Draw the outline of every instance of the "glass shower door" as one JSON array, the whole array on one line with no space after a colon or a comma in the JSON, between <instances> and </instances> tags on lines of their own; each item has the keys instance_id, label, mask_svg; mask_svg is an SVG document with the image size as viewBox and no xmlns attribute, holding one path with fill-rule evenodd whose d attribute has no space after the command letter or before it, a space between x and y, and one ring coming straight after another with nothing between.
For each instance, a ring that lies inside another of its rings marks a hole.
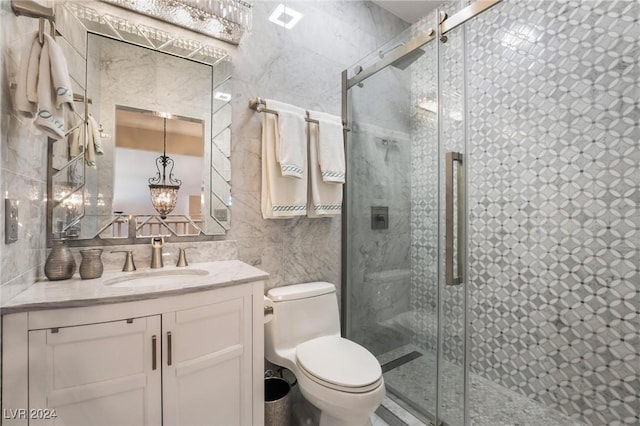
<instances>
[{"instance_id":1,"label":"glass shower door","mask_svg":"<svg viewBox=\"0 0 640 426\"><path fill-rule=\"evenodd\" d=\"M439 130L441 148L440 163L442 189L440 198L441 214L443 218L440 222L442 240L440 249L444 258L441 264L444 270L441 279L439 303L439 332L440 342L439 365L438 408L439 419L449 425L465 425L465 411L460 407L466 407L467 371L467 286L468 280L466 258L466 197L467 177L465 171L469 162L466 153L465 64L464 27L458 27L437 41L439 78L438 86L440 111Z\"/></svg>"},{"instance_id":2,"label":"glass shower door","mask_svg":"<svg viewBox=\"0 0 640 426\"><path fill-rule=\"evenodd\" d=\"M447 200L453 223L463 223L464 215L457 215L464 174L460 173L464 152L462 94L451 96L444 94L442 73L446 64L454 70L459 65L458 44L445 51L436 40L410 48L411 42L428 34L428 28L413 27L408 41L392 44L390 49L376 52L376 59L386 63L380 70L349 89L347 97L350 131L347 141L347 183L345 268L347 283L344 294L346 335L371 351L381 363L388 396L427 424L464 425L465 358L466 342L464 285L445 285L445 238L464 244L463 235L455 225L453 233L446 234ZM452 159L451 185L445 186L446 158ZM457 244L448 253L455 256L462 253ZM465 264L453 259L454 269ZM439 116L445 114L450 118L439 122Z\"/></svg>"}]
</instances>

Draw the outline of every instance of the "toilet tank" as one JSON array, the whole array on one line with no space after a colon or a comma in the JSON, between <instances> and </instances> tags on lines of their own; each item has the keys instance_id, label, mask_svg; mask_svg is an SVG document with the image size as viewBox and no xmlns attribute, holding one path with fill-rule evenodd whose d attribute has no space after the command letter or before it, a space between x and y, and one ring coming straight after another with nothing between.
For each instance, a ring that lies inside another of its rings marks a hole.
<instances>
[{"instance_id":1,"label":"toilet tank","mask_svg":"<svg viewBox=\"0 0 640 426\"><path fill-rule=\"evenodd\" d=\"M319 337L330 335L340 335L340 325L336 289L334 285L326 282L312 282L275 288L268 291L267 296L273 303L273 319L265 324L265 356L269 361L283 365L280 358L291 352L300 343Z\"/></svg>"}]
</instances>

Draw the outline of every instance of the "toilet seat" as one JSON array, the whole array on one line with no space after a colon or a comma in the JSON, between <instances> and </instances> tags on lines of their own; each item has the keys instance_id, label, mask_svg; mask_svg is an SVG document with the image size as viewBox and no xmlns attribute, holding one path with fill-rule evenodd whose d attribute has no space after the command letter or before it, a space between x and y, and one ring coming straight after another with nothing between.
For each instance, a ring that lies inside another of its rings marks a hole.
<instances>
[{"instance_id":1,"label":"toilet seat","mask_svg":"<svg viewBox=\"0 0 640 426\"><path fill-rule=\"evenodd\" d=\"M382 379L382 373L380 365L376 358L366 349L352 341L336 336L325 336L302 343L296 347L296 361L302 372L312 380L331 389L352 393L361 393L370 391L380 386Z\"/></svg>"}]
</instances>

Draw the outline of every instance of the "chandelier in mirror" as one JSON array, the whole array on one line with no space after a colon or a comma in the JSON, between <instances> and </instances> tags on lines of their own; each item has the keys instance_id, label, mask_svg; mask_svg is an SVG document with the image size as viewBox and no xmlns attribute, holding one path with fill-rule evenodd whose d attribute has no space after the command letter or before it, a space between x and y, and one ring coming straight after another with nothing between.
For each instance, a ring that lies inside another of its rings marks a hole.
<instances>
[{"instance_id":1,"label":"chandelier in mirror","mask_svg":"<svg viewBox=\"0 0 640 426\"><path fill-rule=\"evenodd\" d=\"M151 195L151 199L153 206L163 220L175 209L178 197L178 191L183 181L175 178L173 174L174 161L166 155L167 122L167 118L164 116L164 129L163 154L156 159L157 172L155 176L149 179L149 187ZM167 168L169 169L167 174Z\"/></svg>"},{"instance_id":2,"label":"chandelier in mirror","mask_svg":"<svg viewBox=\"0 0 640 426\"><path fill-rule=\"evenodd\" d=\"M252 5L249 1L239 0L102 0L102 1L146 15L237 45L244 32L251 28L252 16Z\"/></svg>"}]
</instances>

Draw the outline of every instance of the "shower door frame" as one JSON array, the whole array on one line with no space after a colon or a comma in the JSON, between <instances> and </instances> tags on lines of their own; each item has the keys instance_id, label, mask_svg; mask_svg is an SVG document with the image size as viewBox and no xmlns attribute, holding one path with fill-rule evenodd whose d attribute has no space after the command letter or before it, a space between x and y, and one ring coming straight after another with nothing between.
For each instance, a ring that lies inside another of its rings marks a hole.
<instances>
[{"instance_id":1,"label":"shower door frame","mask_svg":"<svg viewBox=\"0 0 640 426\"><path fill-rule=\"evenodd\" d=\"M438 111L437 116L438 152L438 175L440 180L443 158L440 157L443 141L441 120L442 116L441 89L442 76L440 70L440 44L446 42L446 34L494 6L503 0L477 0L450 17L440 8L437 9L437 20L436 31L432 28L406 42L405 44L394 49L379 60L366 68L356 67L356 74L350 77L347 68L341 73L343 138L345 146L345 164L348 172L349 159L347 145L349 131L348 94L350 89L437 38L437 76ZM349 195L347 185L343 185L343 192L341 242L341 334L346 337L351 324L348 309L350 298L347 288L348 278L348 199ZM438 425L446 425L440 418L440 384L443 334L441 321L442 309L441 285L445 285L445 274L441 273L444 247L438 242L438 296L436 370L437 368L435 413L431 413ZM468 301L468 291L465 287L463 302L464 306L463 315L464 339L463 370L464 379L463 390L463 417L464 425L470 424L469 401L469 355L470 343L467 313ZM463 29L463 86L462 92L463 104L465 155L468 141L468 115L466 97L467 56L464 47L466 47L466 29ZM457 238L463 238L460 247L464 249L464 253L458 253L458 259L466 259L468 227L466 211L458 217L458 230L463 232L462 237L459 233ZM439 242L448 224L442 223L439 207L438 216ZM464 188L468 187L469 173L463 173ZM468 277L467 265L465 261L461 270L464 277ZM438 204L444 202L439 191ZM466 209L466 199L462 203ZM459 284L468 285L460 280ZM462 164L462 155L458 158ZM452 218L445 217L447 222Z\"/></svg>"}]
</instances>

